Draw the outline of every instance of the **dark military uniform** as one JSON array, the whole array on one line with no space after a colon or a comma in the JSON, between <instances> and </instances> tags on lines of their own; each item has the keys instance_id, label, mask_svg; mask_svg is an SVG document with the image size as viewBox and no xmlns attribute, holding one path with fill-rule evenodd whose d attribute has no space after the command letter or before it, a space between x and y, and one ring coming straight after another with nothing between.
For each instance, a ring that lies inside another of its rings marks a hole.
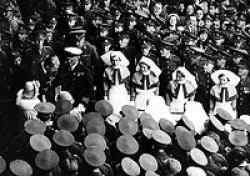
<instances>
[{"instance_id":1,"label":"dark military uniform","mask_svg":"<svg viewBox=\"0 0 250 176\"><path fill-rule=\"evenodd\" d=\"M210 91L212 87L214 84L211 78L211 73L207 73L203 71L198 71L197 74L196 78L197 80L198 86L195 99L197 100L195 101L201 102L206 112L209 112Z\"/></svg>"},{"instance_id":2,"label":"dark military uniform","mask_svg":"<svg viewBox=\"0 0 250 176\"><path fill-rule=\"evenodd\" d=\"M49 57L52 52L53 54L53 50L52 48L48 46L45 46L41 49L43 50L39 53L37 48L36 47L32 47L28 49L27 50L24 58L24 62L26 69L28 77L27 79L30 80L37 79L39 76L40 69L40 65L45 59Z\"/></svg>"},{"instance_id":3,"label":"dark military uniform","mask_svg":"<svg viewBox=\"0 0 250 176\"><path fill-rule=\"evenodd\" d=\"M62 90L65 90L70 92L74 98L75 99L75 103L77 104L81 101L82 97L91 98L92 98L93 94L93 77L89 69L79 64L73 69L72 71L68 64L60 69L62 70L59 70L59 73L56 79L56 85L62 85Z\"/></svg>"},{"instance_id":4,"label":"dark military uniform","mask_svg":"<svg viewBox=\"0 0 250 176\"><path fill-rule=\"evenodd\" d=\"M169 58L161 58L160 60L160 64L162 72L159 78L160 84L159 91L159 95L164 97L165 98L166 93L167 89L167 85L168 85L170 80L172 80L172 74L177 68L177 67L181 65L181 61L179 57L176 56L171 54Z\"/></svg>"},{"instance_id":5,"label":"dark military uniform","mask_svg":"<svg viewBox=\"0 0 250 176\"><path fill-rule=\"evenodd\" d=\"M241 80L238 86L237 86L239 98L238 96L237 109L239 115L245 114L250 115L250 110L249 106L250 102L250 77L248 76L245 80Z\"/></svg>"}]
</instances>

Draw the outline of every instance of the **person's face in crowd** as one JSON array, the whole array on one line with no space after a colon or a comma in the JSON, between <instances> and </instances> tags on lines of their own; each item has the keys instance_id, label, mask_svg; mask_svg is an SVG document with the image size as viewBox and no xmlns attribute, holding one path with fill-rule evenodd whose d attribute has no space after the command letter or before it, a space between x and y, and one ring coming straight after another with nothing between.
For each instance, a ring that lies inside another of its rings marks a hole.
<instances>
[{"instance_id":1,"label":"person's face in crowd","mask_svg":"<svg viewBox=\"0 0 250 176\"><path fill-rule=\"evenodd\" d=\"M75 26L77 22L77 20L75 16L70 16L68 19L68 26L71 27Z\"/></svg>"},{"instance_id":2,"label":"person's face in crowd","mask_svg":"<svg viewBox=\"0 0 250 176\"><path fill-rule=\"evenodd\" d=\"M95 27L96 27L102 24L103 22L102 18L98 16L96 16L94 20L92 22Z\"/></svg>"},{"instance_id":3,"label":"person's face in crowd","mask_svg":"<svg viewBox=\"0 0 250 176\"><path fill-rule=\"evenodd\" d=\"M181 82L185 80L185 75L178 71L176 74L176 81Z\"/></svg>"},{"instance_id":4,"label":"person's face in crowd","mask_svg":"<svg viewBox=\"0 0 250 176\"><path fill-rule=\"evenodd\" d=\"M79 56L71 56L73 57L68 57L68 62L70 66L71 67L77 64L78 64L79 60Z\"/></svg>"},{"instance_id":5,"label":"person's face in crowd","mask_svg":"<svg viewBox=\"0 0 250 176\"><path fill-rule=\"evenodd\" d=\"M115 65L115 67L120 65L121 61L121 59L119 57L115 56L111 56L111 62L114 67Z\"/></svg>"},{"instance_id":6,"label":"person's face in crowd","mask_svg":"<svg viewBox=\"0 0 250 176\"><path fill-rule=\"evenodd\" d=\"M221 28L223 31L227 30L227 22L223 22L221 26Z\"/></svg>"},{"instance_id":7,"label":"person's face in crowd","mask_svg":"<svg viewBox=\"0 0 250 176\"><path fill-rule=\"evenodd\" d=\"M229 6L230 5L230 1L229 0L225 0L222 2L222 6Z\"/></svg>"},{"instance_id":8,"label":"person's face in crowd","mask_svg":"<svg viewBox=\"0 0 250 176\"><path fill-rule=\"evenodd\" d=\"M220 20L215 20L214 23L214 28L218 30L220 29L221 25L220 24Z\"/></svg>"},{"instance_id":9,"label":"person's face in crowd","mask_svg":"<svg viewBox=\"0 0 250 176\"><path fill-rule=\"evenodd\" d=\"M60 66L60 62L58 56L54 55L56 56L51 56L53 57L49 58L50 59L50 63L45 66L46 71L49 72L54 72L58 71L58 70Z\"/></svg>"},{"instance_id":10,"label":"person's face in crowd","mask_svg":"<svg viewBox=\"0 0 250 176\"><path fill-rule=\"evenodd\" d=\"M33 19L29 19L28 29L29 28L32 32L34 30L36 23Z\"/></svg>"},{"instance_id":11,"label":"person's face in crowd","mask_svg":"<svg viewBox=\"0 0 250 176\"><path fill-rule=\"evenodd\" d=\"M81 48L81 47L85 46L86 42L86 37L84 33L83 35L79 37L77 42L76 43L77 47Z\"/></svg>"},{"instance_id":12,"label":"person's face in crowd","mask_svg":"<svg viewBox=\"0 0 250 176\"><path fill-rule=\"evenodd\" d=\"M170 25L173 26L177 25L177 17L175 16L171 16L169 20Z\"/></svg>"},{"instance_id":13,"label":"person's face in crowd","mask_svg":"<svg viewBox=\"0 0 250 176\"><path fill-rule=\"evenodd\" d=\"M119 41L120 48L124 48L128 47L130 40L129 38L121 38Z\"/></svg>"},{"instance_id":14,"label":"person's face in crowd","mask_svg":"<svg viewBox=\"0 0 250 176\"><path fill-rule=\"evenodd\" d=\"M104 3L105 7L109 7L110 5L110 1L112 0L104 0Z\"/></svg>"},{"instance_id":15,"label":"person's face in crowd","mask_svg":"<svg viewBox=\"0 0 250 176\"><path fill-rule=\"evenodd\" d=\"M108 35L109 33L107 29L102 29L100 32L100 36L103 37L109 36Z\"/></svg>"},{"instance_id":16,"label":"person's face in crowd","mask_svg":"<svg viewBox=\"0 0 250 176\"><path fill-rule=\"evenodd\" d=\"M150 67L146 64L145 63L141 63L140 66L140 70L143 75L147 75L150 71Z\"/></svg>"},{"instance_id":17,"label":"person's face in crowd","mask_svg":"<svg viewBox=\"0 0 250 176\"><path fill-rule=\"evenodd\" d=\"M121 33L124 29L123 30L123 25L119 24L115 25L115 33Z\"/></svg>"},{"instance_id":18,"label":"person's face in crowd","mask_svg":"<svg viewBox=\"0 0 250 176\"><path fill-rule=\"evenodd\" d=\"M91 9L92 5L93 4L89 1L90 2L85 3L84 7L85 11L89 11Z\"/></svg>"},{"instance_id":19,"label":"person's face in crowd","mask_svg":"<svg viewBox=\"0 0 250 176\"><path fill-rule=\"evenodd\" d=\"M45 36L42 34L38 34L38 35L35 42L36 46L40 49L42 49L43 48L46 37L47 36Z\"/></svg>"},{"instance_id":20,"label":"person's face in crowd","mask_svg":"<svg viewBox=\"0 0 250 176\"><path fill-rule=\"evenodd\" d=\"M150 46L143 46L142 49L142 54L145 56L149 55L151 48Z\"/></svg>"},{"instance_id":21,"label":"person's face in crowd","mask_svg":"<svg viewBox=\"0 0 250 176\"><path fill-rule=\"evenodd\" d=\"M197 20L202 20L202 19L204 15L202 10L197 10L196 14Z\"/></svg>"},{"instance_id":22,"label":"person's face in crowd","mask_svg":"<svg viewBox=\"0 0 250 176\"><path fill-rule=\"evenodd\" d=\"M210 29L213 24L211 20L210 19L206 19L205 22L205 27L209 29Z\"/></svg>"},{"instance_id":23,"label":"person's face in crowd","mask_svg":"<svg viewBox=\"0 0 250 176\"><path fill-rule=\"evenodd\" d=\"M57 20L54 16L50 21L48 26L49 26L50 29L54 30L56 28L57 22Z\"/></svg>"},{"instance_id":24,"label":"person's face in crowd","mask_svg":"<svg viewBox=\"0 0 250 176\"><path fill-rule=\"evenodd\" d=\"M214 68L214 64L210 62L206 63L205 63L203 67L204 71L210 73L211 73Z\"/></svg>"},{"instance_id":25,"label":"person's face in crowd","mask_svg":"<svg viewBox=\"0 0 250 176\"><path fill-rule=\"evenodd\" d=\"M156 3L154 6L153 11L155 15L160 15L162 12L162 4L160 3Z\"/></svg>"},{"instance_id":26,"label":"person's face in crowd","mask_svg":"<svg viewBox=\"0 0 250 176\"><path fill-rule=\"evenodd\" d=\"M219 39L216 39L215 42L216 46L222 46L223 42L224 44L225 39L223 38Z\"/></svg>"},{"instance_id":27,"label":"person's face in crowd","mask_svg":"<svg viewBox=\"0 0 250 176\"><path fill-rule=\"evenodd\" d=\"M192 15L194 14L194 7L192 5L188 5L186 11L187 15L191 16Z\"/></svg>"},{"instance_id":28,"label":"person's face in crowd","mask_svg":"<svg viewBox=\"0 0 250 176\"><path fill-rule=\"evenodd\" d=\"M136 20L132 19L129 21L129 29L134 29L134 27L135 27L137 23Z\"/></svg>"},{"instance_id":29,"label":"person's face in crowd","mask_svg":"<svg viewBox=\"0 0 250 176\"><path fill-rule=\"evenodd\" d=\"M64 7L63 7L62 11L63 10L66 15L67 13L67 11L74 11L74 9L73 5L68 5Z\"/></svg>"},{"instance_id":30,"label":"person's face in crowd","mask_svg":"<svg viewBox=\"0 0 250 176\"><path fill-rule=\"evenodd\" d=\"M213 16L214 15L216 14L217 10L215 6L214 5L210 5L209 10L209 14Z\"/></svg>"},{"instance_id":31,"label":"person's face in crowd","mask_svg":"<svg viewBox=\"0 0 250 176\"><path fill-rule=\"evenodd\" d=\"M192 31L195 31L197 26L197 23L196 18L191 18L188 25Z\"/></svg>"},{"instance_id":32,"label":"person's face in crowd","mask_svg":"<svg viewBox=\"0 0 250 176\"><path fill-rule=\"evenodd\" d=\"M219 58L221 59L217 59L217 66L220 68L224 68L226 64L226 60L223 58Z\"/></svg>"},{"instance_id":33,"label":"person's face in crowd","mask_svg":"<svg viewBox=\"0 0 250 176\"><path fill-rule=\"evenodd\" d=\"M170 49L168 49L163 47L160 49L160 53L162 57L164 57L169 58L167 57L171 55L171 53Z\"/></svg>"},{"instance_id":34,"label":"person's face in crowd","mask_svg":"<svg viewBox=\"0 0 250 176\"><path fill-rule=\"evenodd\" d=\"M208 36L207 32L202 32L200 35L200 40L203 41L203 42L207 40Z\"/></svg>"},{"instance_id":35,"label":"person's face in crowd","mask_svg":"<svg viewBox=\"0 0 250 176\"><path fill-rule=\"evenodd\" d=\"M184 3L180 3L179 6L179 8L180 12L184 12L185 8L185 4Z\"/></svg>"},{"instance_id":36,"label":"person's face in crowd","mask_svg":"<svg viewBox=\"0 0 250 176\"><path fill-rule=\"evenodd\" d=\"M204 14L207 14L209 10L208 9L208 2L206 1L204 1L201 3L201 7Z\"/></svg>"},{"instance_id":37,"label":"person's face in crowd","mask_svg":"<svg viewBox=\"0 0 250 176\"><path fill-rule=\"evenodd\" d=\"M233 56L233 61L235 64L239 64L240 62L243 58L240 56L235 56L234 58Z\"/></svg>"},{"instance_id":38,"label":"person's face in crowd","mask_svg":"<svg viewBox=\"0 0 250 176\"><path fill-rule=\"evenodd\" d=\"M249 74L249 70L245 68L240 67L238 70L238 74L240 77L244 77L244 78L248 76Z\"/></svg>"},{"instance_id":39,"label":"person's face in crowd","mask_svg":"<svg viewBox=\"0 0 250 176\"><path fill-rule=\"evenodd\" d=\"M156 29L154 25L150 24L149 23L146 27L146 31L152 34L156 31Z\"/></svg>"},{"instance_id":40,"label":"person's face in crowd","mask_svg":"<svg viewBox=\"0 0 250 176\"><path fill-rule=\"evenodd\" d=\"M47 32L46 35L46 40L47 42L51 42L53 39L53 33L51 32Z\"/></svg>"},{"instance_id":41,"label":"person's face in crowd","mask_svg":"<svg viewBox=\"0 0 250 176\"><path fill-rule=\"evenodd\" d=\"M14 16L14 14L12 10L9 10L5 12L4 13L5 18L10 19L12 19Z\"/></svg>"},{"instance_id":42,"label":"person's face in crowd","mask_svg":"<svg viewBox=\"0 0 250 176\"><path fill-rule=\"evenodd\" d=\"M104 51L106 54L109 50L110 52L110 49L112 45L110 44L105 44L104 47Z\"/></svg>"},{"instance_id":43,"label":"person's face in crowd","mask_svg":"<svg viewBox=\"0 0 250 176\"><path fill-rule=\"evenodd\" d=\"M22 64L22 58L19 56L15 58L14 61L14 65L19 66Z\"/></svg>"},{"instance_id":44,"label":"person's face in crowd","mask_svg":"<svg viewBox=\"0 0 250 176\"><path fill-rule=\"evenodd\" d=\"M119 20L121 16L121 12L119 10L115 10L115 19L118 20Z\"/></svg>"},{"instance_id":45,"label":"person's face in crowd","mask_svg":"<svg viewBox=\"0 0 250 176\"><path fill-rule=\"evenodd\" d=\"M28 34L26 33L18 33L18 38L20 41L24 41L28 38Z\"/></svg>"},{"instance_id":46,"label":"person's face in crowd","mask_svg":"<svg viewBox=\"0 0 250 176\"><path fill-rule=\"evenodd\" d=\"M228 83L228 78L224 75L219 75L219 83L220 85L224 85Z\"/></svg>"},{"instance_id":47,"label":"person's face in crowd","mask_svg":"<svg viewBox=\"0 0 250 176\"><path fill-rule=\"evenodd\" d=\"M246 21L242 19L238 19L240 20L237 20L236 24L238 28L243 29L244 29L246 25Z\"/></svg>"}]
</instances>

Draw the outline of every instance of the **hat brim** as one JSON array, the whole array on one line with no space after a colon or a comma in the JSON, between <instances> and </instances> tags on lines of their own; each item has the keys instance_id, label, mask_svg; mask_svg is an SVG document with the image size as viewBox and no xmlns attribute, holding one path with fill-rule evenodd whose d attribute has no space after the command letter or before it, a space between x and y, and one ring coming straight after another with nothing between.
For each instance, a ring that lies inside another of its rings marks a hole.
<instances>
[{"instance_id":1,"label":"hat brim","mask_svg":"<svg viewBox=\"0 0 250 176\"><path fill-rule=\"evenodd\" d=\"M229 84L233 86L237 86L240 81L240 79L237 75L232 72L228 70L218 70L216 71L211 74L211 78L215 84L219 84L220 83L219 76L220 75L224 74L229 80Z\"/></svg>"}]
</instances>

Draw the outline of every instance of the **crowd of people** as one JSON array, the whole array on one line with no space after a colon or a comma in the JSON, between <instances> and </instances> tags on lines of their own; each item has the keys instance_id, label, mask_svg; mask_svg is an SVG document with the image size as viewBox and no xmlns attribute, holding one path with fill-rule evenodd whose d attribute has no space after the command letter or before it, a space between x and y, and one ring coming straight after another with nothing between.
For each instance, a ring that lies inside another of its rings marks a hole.
<instances>
[{"instance_id":1,"label":"crowd of people","mask_svg":"<svg viewBox=\"0 0 250 176\"><path fill-rule=\"evenodd\" d=\"M2 0L0 4L0 95L1 99L13 99L19 110L18 116L24 120L22 132L12 140L6 149L0 152L0 175L28 176L32 175L43 176L75 176L80 175L103 176L172 176L177 175L186 176L246 176L250 174L250 152L248 140L250 129L250 77L249 73L250 63L250 2L246 0L171 0L165 1L155 0L25 0Z\"/></svg>"}]
</instances>

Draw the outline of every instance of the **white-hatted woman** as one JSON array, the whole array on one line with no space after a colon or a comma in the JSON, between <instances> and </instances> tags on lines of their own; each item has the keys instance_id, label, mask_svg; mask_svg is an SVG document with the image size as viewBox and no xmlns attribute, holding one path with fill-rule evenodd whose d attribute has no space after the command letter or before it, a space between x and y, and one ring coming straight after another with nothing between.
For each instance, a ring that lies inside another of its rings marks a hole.
<instances>
[{"instance_id":1,"label":"white-hatted woman","mask_svg":"<svg viewBox=\"0 0 250 176\"><path fill-rule=\"evenodd\" d=\"M35 105L39 103L40 103L40 101L38 97L40 84L38 81L27 81L25 84L24 88L18 91L16 99L16 104L22 111L24 115L27 120L34 119L36 119L37 113L34 109Z\"/></svg>"},{"instance_id":2,"label":"white-hatted woman","mask_svg":"<svg viewBox=\"0 0 250 176\"><path fill-rule=\"evenodd\" d=\"M133 90L133 95L135 98L135 105L137 109L141 111L145 111L149 103L149 100L157 95L158 95L159 80L159 76L161 73L161 71L157 65L150 59L144 56L140 59L140 60L136 68L136 72L134 74L132 78Z\"/></svg>"},{"instance_id":3,"label":"white-hatted woman","mask_svg":"<svg viewBox=\"0 0 250 176\"><path fill-rule=\"evenodd\" d=\"M210 114L214 114L215 113L217 108L221 108L225 110L231 114L233 118L236 118L236 108L237 92L236 87L240 81L240 79L237 75L232 72L228 70L216 70L211 76L212 79L215 84L211 89L210 94L211 94L210 107Z\"/></svg>"},{"instance_id":4,"label":"white-hatted woman","mask_svg":"<svg viewBox=\"0 0 250 176\"><path fill-rule=\"evenodd\" d=\"M101 56L101 57L104 62L108 67L105 69L104 74L104 81L105 99L108 99L111 104L112 104L114 111L114 113L119 114L123 105L125 105L129 104L130 100L127 90L130 76L130 73L128 69L129 62L122 52L118 51L110 51Z\"/></svg>"},{"instance_id":5,"label":"white-hatted woman","mask_svg":"<svg viewBox=\"0 0 250 176\"><path fill-rule=\"evenodd\" d=\"M170 81L169 86L169 94L167 95L167 99L169 99L170 105L170 112L173 114L177 114L184 115L193 123L195 127L195 131L200 134L201 133L205 130L205 123L209 118L201 104L198 102L194 101L195 93L197 88L197 84L195 80L195 77L184 67L179 67L173 72L172 77L172 81ZM182 116L172 116L175 117L179 118ZM180 119L175 119L178 120Z\"/></svg>"}]
</instances>

